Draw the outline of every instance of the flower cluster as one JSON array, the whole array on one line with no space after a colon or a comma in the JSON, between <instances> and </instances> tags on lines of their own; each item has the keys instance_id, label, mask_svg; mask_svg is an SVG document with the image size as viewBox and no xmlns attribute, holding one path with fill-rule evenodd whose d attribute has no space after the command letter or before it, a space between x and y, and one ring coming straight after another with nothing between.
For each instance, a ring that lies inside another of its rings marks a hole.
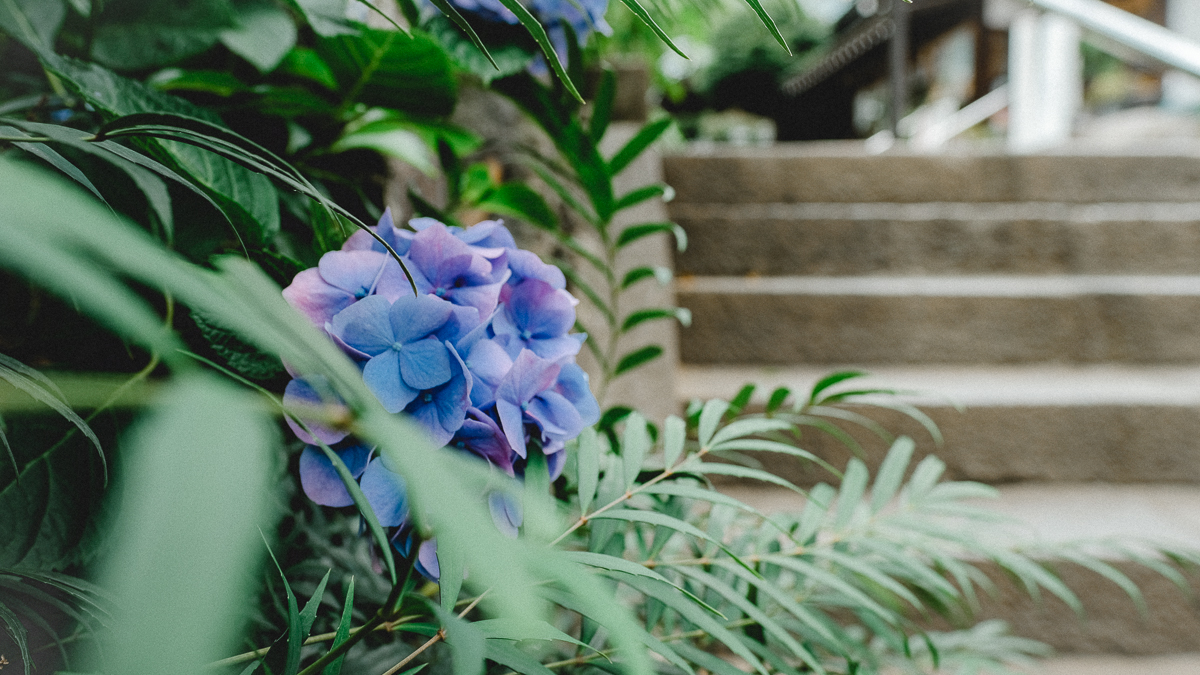
<instances>
[{"instance_id":1,"label":"flower cluster","mask_svg":"<svg viewBox=\"0 0 1200 675\"><path fill-rule=\"evenodd\" d=\"M571 333L577 300L566 291L563 272L518 247L500 221L485 221L468 228L449 227L428 217L410 220L411 230L396 228L388 211L372 230L401 257L418 291L417 296L396 259L369 232L357 231L340 250L324 254L317 267L300 272L282 295L358 363L365 383L388 412L409 414L436 443L474 454L510 475L521 476L529 452L543 452L553 480L563 471L565 443L599 419L599 407L588 386L587 374L574 362L585 336ZM302 489L315 503L348 507L353 501L326 454L314 445L319 441L332 446L355 477L383 526L405 528L408 517L403 481L384 462L342 430L311 423L288 422L306 446L300 461ZM318 378L296 378L285 388L285 404L317 405L331 401L328 384ZM496 495L488 501L499 529L514 534L521 521L519 506ZM429 546L418 554L420 567L436 578L436 561Z\"/></svg>"},{"instance_id":2,"label":"flower cluster","mask_svg":"<svg viewBox=\"0 0 1200 675\"><path fill-rule=\"evenodd\" d=\"M612 34L612 28L604 19L609 0L532 0L528 5L531 14L545 27L553 48L561 61L566 64L568 50L566 26L570 26L577 38L580 47L584 45L593 30L607 36ZM474 15L484 21L514 25L519 23L518 17L498 0L449 0L457 9ZM546 69L544 61L539 54L532 68L536 73L544 73Z\"/></svg>"}]
</instances>

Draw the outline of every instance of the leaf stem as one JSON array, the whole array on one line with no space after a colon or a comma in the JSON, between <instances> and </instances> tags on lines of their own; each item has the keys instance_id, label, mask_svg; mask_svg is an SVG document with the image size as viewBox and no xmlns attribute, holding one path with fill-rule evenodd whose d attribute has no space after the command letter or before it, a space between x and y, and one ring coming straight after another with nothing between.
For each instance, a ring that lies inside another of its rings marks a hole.
<instances>
[{"instance_id":1,"label":"leaf stem","mask_svg":"<svg viewBox=\"0 0 1200 675\"><path fill-rule=\"evenodd\" d=\"M54 139L48 137L30 136L0 136L0 142L10 142L14 143L25 142L31 142L44 143L53 142Z\"/></svg>"},{"instance_id":2,"label":"leaf stem","mask_svg":"<svg viewBox=\"0 0 1200 675\"><path fill-rule=\"evenodd\" d=\"M437 633L398 663L382 675L394 675L417 656L438 642L445 639L445 628L440 628ZM458 618L464 618L487 594L487 590L478 596L458 614Z\"/></svg>"}]
</instances>

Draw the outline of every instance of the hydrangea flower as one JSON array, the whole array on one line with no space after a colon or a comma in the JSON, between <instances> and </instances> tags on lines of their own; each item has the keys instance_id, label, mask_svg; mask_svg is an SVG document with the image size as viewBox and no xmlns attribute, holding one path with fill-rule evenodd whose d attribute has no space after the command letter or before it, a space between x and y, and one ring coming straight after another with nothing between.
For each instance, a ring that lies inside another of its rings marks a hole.
<instances>
[{"instance_id":1,"label":"hydrangea flower","mask_svg":"<svg viewBox=\"0 0 1200 675\"><path fill-rule=\"evenodd\" d=\"M414 297L400 266L373 237L361 231L348 239L342 250L325 254L316 268L301 272L283 293L289 302L325 331L359 367L365 384L389 413L409 415L437 443L468 453L521 480L530 446L544 453L552 480L563 471L566 443L600 418L599 406L588 388L587 375L573 361L585 336L571 333L577 301L568 293L562 271L519 248L501 221L485 221L468 228L450 227L428 218L409 220L410 230L396 227L387 211L373 230L394 248L412 274L419 294ZM394 529L393 545L403 555L417 555L417 568L434 580L439 574L435 541L423 541L414 552L406 488L400 475L342 429L307 420L302 425L288 419L296 435L307 444L300 461L301 484L307 497L326 506L350 506L353 502L332 463L317 444L331 445L355 478L382 525ZM322 378L297 376L285 389L285 405L345 407ZM497 493L486 496L497 529L515 537L523 520L520 502Z\"/></svg>"},{"instance_id":2,"label":"hydrangea flower","mask_svg":"<svg viewBox=\"0 0 1200 675\"><path fill-rule=\"evenodd\" d=\"M545 28L552 45L561 62L566 64L568 51L566 26L571 26L580 46L584 45L591 33L595 31L607 36L612 34L612 28L604 18L608 5L608 0L532 0L528 5L528 9ZM519 19L498 0L449 0L458 10L471 14L485 21L500 24L515 25L519 23ZM529 68L532 73L542 75L548 71L543 56L538 54Z\"/></svg>"}]
</instances>

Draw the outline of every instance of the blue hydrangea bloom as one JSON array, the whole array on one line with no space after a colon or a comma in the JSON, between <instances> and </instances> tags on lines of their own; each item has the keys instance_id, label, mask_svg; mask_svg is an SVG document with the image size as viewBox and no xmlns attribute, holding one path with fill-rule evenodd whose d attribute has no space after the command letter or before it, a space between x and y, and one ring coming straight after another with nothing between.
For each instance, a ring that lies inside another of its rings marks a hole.
<instances>
[{"instance_id":1,"label":"blue hydrangea bloom","mask_svg":"<svg viewBox=\"0 0 1200 675\"><path fill-rule=\"evenodd\" d=\"M493 320L493 332L514 358L523 349L528 349L543 358L555 361L574 356L579 352L584 336L580 334L568 334L575 322L577 301L564 290L556 289L541 280L529 278L515 286L506 286L502 295L504 300L503 309Z\"/></svg>"},{"instance_id":2,"label":"blue hydrangea bloom","mask_svg":"<svg viewBox=\"0 0 1200 675\"><path fill-rule=\"evenodd\" d=\"M307 445L301 455L299 467L302 489L311 500L322 505L336 507L345 507L353 504L353 499L333 464L322 450L312 445ZM334 450L355 478L361 477L366 468L371 452L369 448L361 445L357 445L347 448Z\"/></svg>"},{"instance_id":3,"label":"blue hydrangea bloom","mask_svg":"<svg viewBox=\"0 0 1200 675\"><path fill-rule=\"evenodd\" d=\"M554 389L561 367L552 361L539 357L530 350L522 350L508 373L497 389L496 409L501 427L516 454L523 458L527 456L527 435L534 434L540 445L545 446L551 442L563 442L578 435L583 427L582 417L572 403Z\"/></svg>"}]
</instances>

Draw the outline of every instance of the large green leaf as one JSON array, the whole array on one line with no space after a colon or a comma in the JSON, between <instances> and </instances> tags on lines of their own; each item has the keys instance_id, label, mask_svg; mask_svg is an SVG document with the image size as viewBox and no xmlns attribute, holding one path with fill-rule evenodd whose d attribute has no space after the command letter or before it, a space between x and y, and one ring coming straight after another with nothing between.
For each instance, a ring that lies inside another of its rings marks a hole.
<instances>
[{"instance_id":1,"label":"large green leaf","mask_svg":"<svg viewBox=\"0 0 1200 675\"><path fill-rule=\"evenodd\" d=\"M228 48L251 63L261 72L269 72L275 68L296 43L297 35L296 27L289 14L277 4L264 0L247 0L236 3L236 26L222 30L219 34L220 41Z\"/></svg>"},{"instance_id":2,"label":"large green leaf","mask_svg":"<svg viewBox=\"0 0 1200 675\"><path fill-rule=\"evenodd\" d=\"M146 140L146 144L158 158L173 169L189 177L213 198L250 244L260 244L270 239L279 228L279 208L275 190L268 179L214 153L184 143ZM203 119L219 125L220 121L210 112L179 98L156 91L140 83L120 76L100 66L49 54L43 56L45 65L91 104L111 119L130 114L148 112L169 112Z\"/></svg>"},{"instance_id":3,"label":"large green leaf","mask_svg":"<svg viewBox=\"0 0 1200 675\"><path fill-rule=\"evenodd\" d=\"M238 616L263 549L258 528L267 525L270 466L278 431L266 408L251 394L195 373L174 383L153 415L136 429L125 447L123 503L112 537L113 548L105 566L105 586L121 599L107 656L110 672L136 674L196 672L198 666L225 655L239 642Z\"/></svg>"},{"instance_id":4,"label":"large green leaf","mask_svg":"<svg viewBox=\"0 0 1200 675\"><path fill-rule=\"evenodd\" d=\"M100 63L116 69L131 70L157 67L170 64L204 51L216 43L222 30L235 26L235 14L230 0L193 0L182 3L172 0L108 0L94 20L95 27L91 45L91 57Z\"/></svg>"},{"instance_id":5,"label":"large green leaf","mask_svg":"<svg viewBox=\"0 0 1200 675\"><path fill-rule=\"evenodd\" d=\"M511 42L489 46L488 53L492 56L490 61L469 36L449 18L445 16L436 16L423 25L432 37L440 43L456 66L481 78L484 82L518 73L524 70L533 59L533 54L519 45ZM481 22L477 22L481 31L485 29Z\"/></svg>"},{"instance_id":6,"label":"large green leaf","mask_svg":"<svg viewBox=\"0 0 1200 675\"><path fill-rule=\"evenodd\" d=\"M0 30L21 42L35 51L52 48L55 36L65 17L66 5L62 0L0 0Z\"/></svg>"},{"instance_id":7,"label":"large green leaf","mask_svg":"<svg viewBox=\"0 0 1200 675\"><path fill-rule=\"evenodd\" d=\"M438 44L426 34L416 30L409 35L394 31L366 29L355 35L340 35L322 39L317 49L332 69L347 100L419 114L437 116L449 114L453 110L456 98L456 86L449 60Z\"/></svg>"}]
</instances>

